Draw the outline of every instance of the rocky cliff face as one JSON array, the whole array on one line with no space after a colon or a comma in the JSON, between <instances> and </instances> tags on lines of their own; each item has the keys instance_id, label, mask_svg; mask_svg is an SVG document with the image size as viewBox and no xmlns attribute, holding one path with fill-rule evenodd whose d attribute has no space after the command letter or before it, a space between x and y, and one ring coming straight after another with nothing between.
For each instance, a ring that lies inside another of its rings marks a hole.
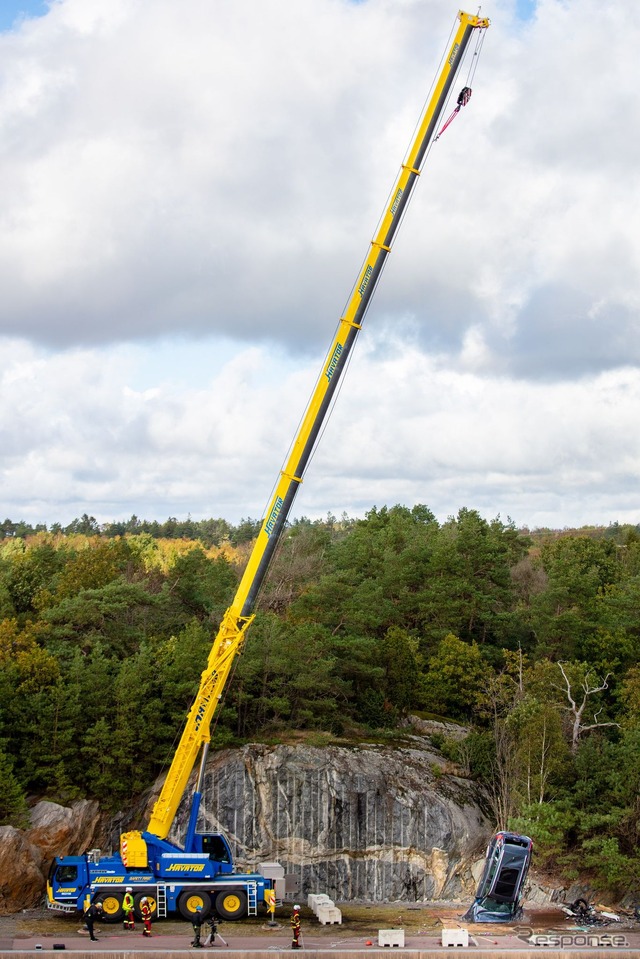
<instances>
[{"instance_id":1,"label":"rocky cliff face","mask_svg":"<svg viewBox=\"0 0 640 959\"><path fill-rule=\"evenodd\" d=\"M10 914L35 903L44 890L45 881L41 870L42 862L42 854L38 847L30 843L22 832L9 826L1 826L0 834L0 915Z\"/></svg>"},{"instance_id":2,"label":"rocky cliff face","mask_svg":"<svg viewBox=\"0 0 640 959\"><path fill-rule=\"evenodd\" d=\"M45 892L46 878L49 866L55 856L84 852L101 839L101 827L98 803L84 800L73 803L70 808L46 801L37 803L31 810L31 828L25 832L9 826L0 827L0 915L6 915L34 905L41 899Z\"/></svg>"},{"instance_id":3,"label":"rocky cliff face","mask_svg":"<svg viewBox=\"0 0 640 959\"><path fill-rule=\"evenodd\" d=\"M296 875L300 896L315 891L328 892L335 900L422 900L471 897L476 883L471 868L482 858L491 827L478 806L473 784L454 775L439 756L428 749L428 740L408 737L406 748L375 746L314 748L306 746L252 746L214 753L208 762L199 830L224 831L230 840L238 869L254 869L259 862L281 861L287 873ZM100 813L96 802L81 801L67 808L48 802L39 803L32 809L32 826L25 832L8 827L0 827L0 915L35 905L44 894L46 873L53 856L80 853L97 846L108 852L108 839L124 828L144 828L146 814L138 823L121 816L116 826ZM182 841L188 815L188 800L180 807L172 838ZM159 782L152 793L146 815L160 788Z\"/></svg>"},{"instance_id":4,"label":"rocky cliff face","mask_svg":"<svg viewBox=\"0 0 640 959\"><path fill-rule=\"evenodd\" d=\"M475 881L471 867L482 855L491 827L478 806L474 785L447 772L443 759L427 749L424 741L416 740L416 745L404 748L374 746L321 748L253 745L214 754L208 762L199 830L224 831L230 839L238 867L254 868L259 861L278 861L298 877L300 893L327 891L335 900L429 900L473 895ZM174 838L182 839L189 811L185 802L178 813Z\"/></svg>"}]
</instances>

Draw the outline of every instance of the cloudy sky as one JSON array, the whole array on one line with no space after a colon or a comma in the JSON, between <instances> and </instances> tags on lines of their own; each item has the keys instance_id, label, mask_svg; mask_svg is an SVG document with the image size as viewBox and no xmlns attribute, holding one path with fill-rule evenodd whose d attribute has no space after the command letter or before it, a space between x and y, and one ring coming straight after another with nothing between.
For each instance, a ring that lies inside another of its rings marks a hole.
<instances>
[{"instance_id":1,"label":"cloudy sky","mask_svg":"<svg viewBox=\"0 0 640 959\"><path fill-rule=\"evenodd\" d=\"M3 0L0 15L0 513L14 520L65 524L86 511L100 521L220 516L232 521L262 515L455 24L458 3L431 0ZM362 514L374 505L426 503L443 520L464 506L533 527L640 521L640 226L640 135L636 62L640 25L624 0L493 0L480 11L491 19L474 79L472 100L432 148L372 305L334 411L297 499L295 515Z\"/></svg>"}]
</instances>

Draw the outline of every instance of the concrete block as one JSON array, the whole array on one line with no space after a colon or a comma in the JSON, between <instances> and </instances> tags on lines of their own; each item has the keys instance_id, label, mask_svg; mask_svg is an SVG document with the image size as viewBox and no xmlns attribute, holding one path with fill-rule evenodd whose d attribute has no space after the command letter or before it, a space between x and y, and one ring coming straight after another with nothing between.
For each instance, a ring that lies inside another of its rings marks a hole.
<instances>
[{"instance_id":1,"label":"concrete block","mask_svg":"<svg viewBox=\"0 0 640 959\"><path fill-rule=\"evenodd\" d=\"M335 904L333 900L331 900L329 896L325 894L309 894L308 899L308 906L316 913L319 906L329 906L333 907Z\"/></svg>"},{"instance_id":2,"label":"concrete block","mask_svg":"<svg viewBox=\"0 0 640 959\"><path fill-rule=\"evenodd\" d=\"M378 931L378 946L382 946L399 947L404 948L405 944L405 934L403 929L382 929Z\"/></svg>"},{"instance_id":3,"label":"concrete block","mask_svg":"<svg viewBox=\"0 0 640 959\"><path fill-rule=\"evenodd\" d=\"M326 905L322 904L317 906L316 913L319 922L324 925L329 924L342 924L342 917L341 910L333 905Z\"/></svg>"},{"instance_id":4,"label":"concrete block","mask_svg":"<svg viewBox=\"0 0 640 959\"><path fill-rule=\"evenodd\" d=\"M262 875L266 878L277 879L284 879L285 875L284 867L280 863L274 862L266 862L262 863L259 863L256 869L257 873Z\"/></svg>"},{"instance_id":5,"label":"concrete block","mask_svg":"<svg viewBox=\"0 0 640 959\"><path fill-rule=\"evenodd\" d=\"M469 944L469 934L467 929L459 928L445 929L442 930L442 946L467 947Z\"/></svg>"}]
</instances>

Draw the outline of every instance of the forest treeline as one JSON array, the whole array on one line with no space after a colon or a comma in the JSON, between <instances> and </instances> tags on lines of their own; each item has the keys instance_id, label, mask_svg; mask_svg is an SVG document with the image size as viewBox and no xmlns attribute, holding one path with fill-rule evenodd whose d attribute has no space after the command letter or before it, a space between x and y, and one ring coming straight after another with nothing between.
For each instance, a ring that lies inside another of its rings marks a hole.
<instances>
[{"instance_id":1,"label":"forest treeline","mask_svg":"<svg viewBox=\"0 0 640 959\"><path fill-rule=\"evenodd\" d=\"M471 732L461 741L434 734L433 742L457 773L482 784L495 825L528 833L536 840L538 861L568 878L588 874L595 884L618 893L635 889L640 863L640 530L616 524L601 530L523 532L499 518L489 522L468 508L440 524L426 506L373 508L363 520L296 521L287 528L260 598L257 615L216 720L213 745L229 745L257 739L273 743L297 730L319 744L337 737L401 740L407 715L415 714L463 723ZM137 520L101 527L88 515L66 527L32 528L5 520L0 537L0 824L25 825L29 800L37 796L64 803L81 796L97 797L105 808L122 809L151 784L171 758L223 612L232 599L258 526L250 519L234 527L221 520L147 525Z\"/></svg>"},{"instance_id":2,"label":"forest treeline","mask_svg":"<svg viewBox=\"0 0 640 959\"><path fill-rule=\"evenodd\" d=\"M63 527L60 523L34 525L21 521L15 522L8 518L0 523L0 541L6 538L25 537L42 532L50 532L55 535L73 536L77 534L110 538L132 534L137 535L145 533L157 539L186 539L198 541L208 547L227 542L234 545L250 542L256 537L261 525L261 521L247 518L234 525L222 518L212 518L196 521L188 517L185 521L170 517L164 522L142 520L133 514L129 520L104 523L100 524L92 515L84 514Z\"/></svg>"}]
</instances>

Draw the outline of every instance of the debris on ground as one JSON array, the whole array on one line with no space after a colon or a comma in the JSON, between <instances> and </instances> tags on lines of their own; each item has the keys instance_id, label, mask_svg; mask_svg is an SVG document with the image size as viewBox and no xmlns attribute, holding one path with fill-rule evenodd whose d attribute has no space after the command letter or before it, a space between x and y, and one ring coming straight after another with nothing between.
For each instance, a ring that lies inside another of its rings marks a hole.
<instances>
[{"instance_id":1,"label":"debris on ground","mask_svg":"<svg viewBox=\"0 0 640 959\"><path fill-rule=\"evenodd\" d=\"M583 898L578 898L571 904L562 906L562 909L568 919L572 919L583 925L607 925L613 923L622 921L622 917L616 913L610 911L603 907L598 907L589 903Z\"/></svg>"}]
</instances>

